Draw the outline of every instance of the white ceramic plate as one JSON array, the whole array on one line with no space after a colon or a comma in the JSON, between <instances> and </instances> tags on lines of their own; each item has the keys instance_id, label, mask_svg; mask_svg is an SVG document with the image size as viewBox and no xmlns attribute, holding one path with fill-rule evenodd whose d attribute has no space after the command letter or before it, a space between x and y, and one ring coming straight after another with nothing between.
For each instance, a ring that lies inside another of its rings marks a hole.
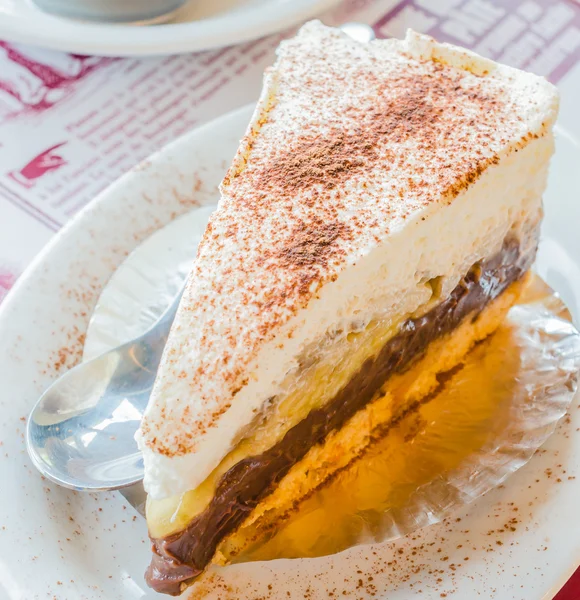
<instances>
[{"instance_id":1,"label":"white ceramic plate","mask_svg":"<svg viewBox=\"0 0 580 600\"><path fill-rule=\"evenodd\" d=\"M114 270L138 243L191 207L214 202L224 162L229 162L250 116L250 106L190 133L118 181L57 235L17 284L0 310L0 599L29 600L40 598L107 600L159 597L146 588L142 575L150 556L145 523L120 494L88 495L61 489L40 478L27 459L23 438L24 417L46 385L81 356L84 332L96 299ZM580 413L576 399L571 414L541 451L503 486L458 513L457 519L424 529L415 536L389 544L360 547L329 558L238 565L222 569L198 593L200 598L327 598L332 590L335 597L401 600L440 600L444 595L459 599L540 600L551 598L580 563L580 519L577 514L580 485ZM580 219L575 170L580 162L580 146L560 131L546 199L546 216L538 266L539 273L561 293L577 318L580 313L580 240L576 230Z\"/></svg>"},{"instance_id":2,"label":"white ceramic plate","mask_svg":"<svg viewBox=\"0 0 580 600\"><path fill-rule=\"evenodd\" d=\"M46 47L76 53L109 56L159 55L197 51L235 44L268 35L301 22L336 4L339 0L189 0L178 12L170 23L145 27L115 24L101 24L56 17L43 12L33 4L32 0L0 0L0 39Z\"/></svg>"}]
</instances>

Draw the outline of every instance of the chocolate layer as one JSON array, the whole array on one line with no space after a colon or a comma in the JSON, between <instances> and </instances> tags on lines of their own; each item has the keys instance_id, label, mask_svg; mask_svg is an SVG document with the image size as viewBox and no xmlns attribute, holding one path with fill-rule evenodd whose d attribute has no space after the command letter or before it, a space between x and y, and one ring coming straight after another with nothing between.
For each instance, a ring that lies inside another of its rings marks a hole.
<instances>
[{"instance_id":1,"label":"chocolate layer","mask_svg":"<svg viewBox=\"0 0 580 600\"><path fill-rule=\"evenodd\" d=\"M262 454L244 459L227 471L218 483L213 499L204 511L193 519L186 529L165 538L153 540L153 559L146 575L147 583L159 592L178 596L182 582L189 583L202 572L211 560L220 542L229 534L236 530L259 502L272 492L291 467L300 461L312 447L323 442L329 433L340 428L358 411L371 401L375 394L390 376L405 370L422 357L430 343L455 329L467 315L476 316L495 298L529 269L534 254L520 255L518 240L511 238L506 240L498 254L482 263L473 266L448 297L420 318L406 320L398 334L388 341L376 356L365 361L360 370L338 394L322 408L313 411L302 421L288 431L282 440Z\"/></svg>"}]
</instances>

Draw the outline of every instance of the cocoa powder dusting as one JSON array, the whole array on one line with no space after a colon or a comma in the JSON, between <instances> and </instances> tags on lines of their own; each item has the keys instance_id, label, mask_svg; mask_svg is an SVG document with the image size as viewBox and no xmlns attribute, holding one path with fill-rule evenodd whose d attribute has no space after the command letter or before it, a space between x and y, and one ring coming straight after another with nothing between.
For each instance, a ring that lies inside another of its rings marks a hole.
<instances>
[{"instance_id":1,"label":"cocoa powder dusting","mask_svg":"<svg viewBox=\"0 0 580 600\"><path fill-rule=\"evenodd\" d=\"M319 219L315 218L310 222L297 227L284 247L278 252L278 264L284 268L303 268L315 266L325 267L328 260L333 251L333 244L340 237L346 238L350 232L350 227L346 224L338 222L326 223Z\"/></svg>"},{"instance_id":2,"label":"cocoa powder dusting","mask_svg":"<svg viewBox=\"0 0 580 600\"><path fill-rule=\"evenodd\" d=\"M385 147L404 143L410 139L419 140L419 148L424 151L434 150L441 139L451 137L458 123L448 118L454 104L468 104L477 112L499 110L501 106L498 100L478 90L466 90L460 85L461 73L433 62L431 78L423 73L402 73L394 80L381 81L372 73L361 73L359 77L369 85L369 96L374 99L373 103L347 107L348 121L338 120L336 124L330 119L328 132L321 135L319 129L306 127L304 131L290 132L282 151L250 171L254 189L258 192L290 194L317 186L325 190L332 190L345 181L368 171L373 171L378 160L388 172L391 165L402 158L390 150L385 151ZM487 164L496 158L482 155L480 161L468 164L460 163L450 172L446 172L455 195L477 179ZM421 173L422 165L417 164L409 174ZM269 197L257 193L255 200L263 201ZM411 177L409 186L422 185ZM276 125L272 117L271 124Z\"/></svg>"}]
</instances>

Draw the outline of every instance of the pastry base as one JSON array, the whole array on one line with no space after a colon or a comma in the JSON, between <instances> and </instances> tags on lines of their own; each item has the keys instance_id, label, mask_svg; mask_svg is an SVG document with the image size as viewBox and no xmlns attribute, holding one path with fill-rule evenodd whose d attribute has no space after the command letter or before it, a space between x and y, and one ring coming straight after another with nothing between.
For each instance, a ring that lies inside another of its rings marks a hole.
<instances>
[{"instance_id":1,"label":"pastry base","mask_svg":"<svg viewBox=\"0 0 580 600\"><path fill-rule=\"evenodd\" d=\"M221 542L212 562L221 565L234 561L240 553L262 543L297 509L298 505L339 472L364 455L373 443L385 436L390 428L405 414L421 403L430 400L442 389L449 374L459 368L463 358L476 343L491 335L504 319L508 311L518 300L530 277L529 272L524 278L514 283L504 292L487 306L475 319L468 317L450 334L432 343L425 355L406 372L391 378L372 402L352 417L344 427L330 435L323 445L312 448L301 462L294 466L270 495L255 508L240 528Z\"/></svg>"}]
</instances>

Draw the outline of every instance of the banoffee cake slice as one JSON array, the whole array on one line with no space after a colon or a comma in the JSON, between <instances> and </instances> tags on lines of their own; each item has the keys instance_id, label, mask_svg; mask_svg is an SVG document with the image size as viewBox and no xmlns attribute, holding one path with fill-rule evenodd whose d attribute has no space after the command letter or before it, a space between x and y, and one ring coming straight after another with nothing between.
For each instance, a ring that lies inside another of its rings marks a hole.
<instances>
[{"instance_id":1,"label":"banoffee cake slice","mask_svg":"<svg viewBox=\"0 0 580 600\"><path fill-rule=\"evenodd\" d=\"M410 31L404 40L378 40L364 45L318 22L309 22L294 39L281 43L276 64L266 73L261 98L221 188L221 198L200 245L138 437L145 461L145 486L148 493L147 519L154 556L146 578L157 591L178 595L212 563L230 562L248 545L259 543L309 494L358 457L406 411L439 391L473 345L493 332L518 297L535 255L542 212L541 200L553 147L552 127L559 107L556 89L544 79L493 62Z\"/></svg>"}]
</instances>

